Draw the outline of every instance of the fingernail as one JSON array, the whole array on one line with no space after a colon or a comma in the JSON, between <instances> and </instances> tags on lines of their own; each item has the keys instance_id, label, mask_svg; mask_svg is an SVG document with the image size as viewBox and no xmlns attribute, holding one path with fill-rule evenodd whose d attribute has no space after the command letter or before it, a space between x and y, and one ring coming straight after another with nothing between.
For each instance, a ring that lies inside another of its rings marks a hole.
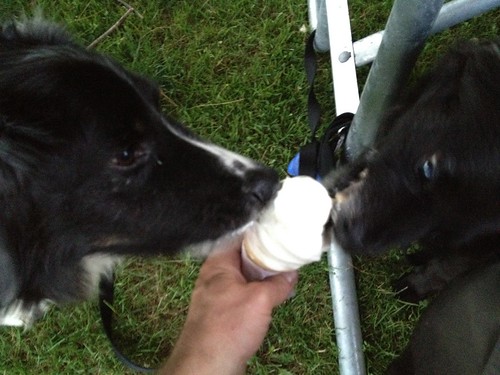
<instances>
[{"instance_id":1,"label":"fingernail","mask_svg":"<svg viewBox=\"0 0 500 375\"><path fill-rule=\"evenodd\" d=\"M289 294L287 297L287 299L291 299L295 297L296 295L296 291L294 288Z\"/></svg>"},{"instance_id":2,"label":"fingernail","mask_svg":"<svg viewBox=\"0 0 500 375\"><path fill-rule=\"evenodd\" d=\"M283 275L287 281L291 284L296 284L298 280L298 272L296 271L293 271L289 272L283 273Z\"/></svg>"}]
</instances>

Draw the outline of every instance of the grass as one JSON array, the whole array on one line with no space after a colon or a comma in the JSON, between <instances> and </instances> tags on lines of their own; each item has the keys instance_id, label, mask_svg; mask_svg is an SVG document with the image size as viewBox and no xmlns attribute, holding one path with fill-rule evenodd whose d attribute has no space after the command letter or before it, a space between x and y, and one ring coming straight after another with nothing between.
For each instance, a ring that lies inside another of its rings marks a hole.
<instances>
[{"instance_id":1,"label":"grass","mask_svg":"<svg viewBox=\"0 0 500 375\"><path fill-rule=\"evenodd\" d=\"M154 78L163 88L163 108L202 135L226 147L261 161L284 173L287 163L308 137L306 113L306 86L302 57L305 34L299 30L307 21L307 2L302 0L283 1L215 0L202 2L153 0L147 1L130 0L140 14L131 13L122 25L97 46L97 50L111 55L133 70ZM143 364L157 365L166 357L182 325L199 264L189 259L160 259L149 260L132 259L119 271L116 310L124 350ZM0 328L0 374L129 374L115 358L101 328L97 305L94 301L79 305L52 309L46 317L28 331L11 328ZM327 265L324 261L302 269L296 297L277 309L268 338L249 366L249 374L338 374L337 351L334 341ZM388 362L404 347L422 307L405 304L395 299L390 287L390 280L404 272L399 253L395 251L386 257L374 260L356 259L357 279L368 374L381 375ZM47 17L64 23L82 44L88 45L118 20L126 10L117 0L47 0L29 1L11 0L0 3L0 16L31 14L36 6L41 7ZM416 66L415 76L431 65L437 55L456 38L497 36L500 14L496 11L431 38ZM383 28L392 2L384 0L352 0L351 5L354 39ZM321 57L318 90L323 105L333 107L328 56ZM367 72L366 67L358 72L361 85Z\"/></svg>"}]
</instances>

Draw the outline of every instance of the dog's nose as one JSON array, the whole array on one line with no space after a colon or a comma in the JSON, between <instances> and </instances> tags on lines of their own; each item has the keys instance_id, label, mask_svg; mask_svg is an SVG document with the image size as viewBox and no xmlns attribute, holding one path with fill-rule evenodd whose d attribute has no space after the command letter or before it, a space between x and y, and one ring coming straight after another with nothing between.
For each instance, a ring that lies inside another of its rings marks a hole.
<instances>
[{"instance_id":1,"label":"dog's nose","mask_svg":"<svg viewBox=\"0 0 500 375\"><path fill-rule=\"evenodd\" d=\"M274 197L279 187L279 177L276 171L270 168L260 168L248 171L245 175L244 187L243 188L244 193L248 194L250 198L255 201L255 203L265 204Z\"/></svg>"}]
</instances>

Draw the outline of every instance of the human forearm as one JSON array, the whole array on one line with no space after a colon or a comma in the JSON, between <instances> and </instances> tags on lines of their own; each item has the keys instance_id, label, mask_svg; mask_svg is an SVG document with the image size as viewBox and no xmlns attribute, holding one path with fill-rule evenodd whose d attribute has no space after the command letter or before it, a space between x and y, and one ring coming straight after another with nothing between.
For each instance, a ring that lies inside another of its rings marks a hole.
<instances>
[{"instance_id":1,"label":"human forearm","mask_svg":"<svg viewBox=\"0 0 500 375\"><path fill-rule=\"evenodd\" d=\"M284 301L290 294L297 281L297 273L293 272L277 275L260 282L248 282L241 273L239 245L235 249L211 255L202 267L193 292L190 306L185 324L170 357L159 373L163 375L239 375L245 373L247 361L256 353L268 330L271 320L272 309Z\"/></svg>"},{"instance_id":2,"label":"human forearm","mask_svg":"<svg viewBox=\"0 0 500 375\"><path fill-rule=\"evenodd\" d=\"M193 338L184 338L185 331L177 342L175 347L168 360L159 372L159 375L211 375L215 374L222 375L241 375L245 374L246 366L246 361L228 357L228 353L224 354L213 348L205 348L200 345L193 346L193 343L197 343L199 337Z\"/></svg>"}]
</instances>

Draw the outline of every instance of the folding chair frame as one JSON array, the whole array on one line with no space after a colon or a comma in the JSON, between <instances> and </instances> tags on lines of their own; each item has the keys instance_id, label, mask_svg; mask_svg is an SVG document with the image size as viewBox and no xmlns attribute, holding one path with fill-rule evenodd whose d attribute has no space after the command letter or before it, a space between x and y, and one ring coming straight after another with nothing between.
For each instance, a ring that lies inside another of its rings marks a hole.
<instances>
[{"instance_id":1,"label":"folding chair frame","mask_svg":"<svg viewBox=\"0 0 500 375\"><path fill-rule=\"evenodd\" d=\"M384 31L379 32L352 44L348 5L347 0L308 0L310 28L316 30L315 47L318 52L330 51L333 77L333 87L337 116L348 111L355 114L347 139L346 148L349 159L353 159L373 144L377 128L384 113L391 107L407 80L413 66L429 35L436 33L468 19L500 6L500 0L452 0L443 5L443 0L425 0L419 1L395 0ZM362 341L353 267L351 257L333 241L328 252L329 271L336 339L339 355L340 375L366 375L366 369L362 346ZM374 61L360 99L357 86L356 67Z\"/></svg>"}]
</instances>

